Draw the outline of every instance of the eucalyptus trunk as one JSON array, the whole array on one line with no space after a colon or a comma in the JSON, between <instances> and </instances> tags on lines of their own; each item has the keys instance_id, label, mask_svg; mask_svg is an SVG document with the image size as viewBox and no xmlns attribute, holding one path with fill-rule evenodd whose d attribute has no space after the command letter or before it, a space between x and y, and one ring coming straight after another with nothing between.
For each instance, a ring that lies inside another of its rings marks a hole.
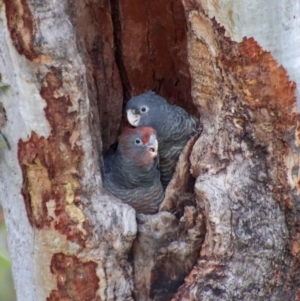
<instances>
[{"instance_id":1,"label":"eucalyptus trunk","mask_svg":"<svg viewBox=\"0 0 300 301\"><path fill-rule=\"evenodd\" d=\"M223 1L219 0L181 0L156 1L80 0L73 1L1 0L0 5L0 128L1 132L0 167L0 191L6 220L15 287L18 299L23 301L44 300L120 300L152 301L182 300L300 300L299 281L300 233L299 196L299 131L296 101L300 96L299 48L300 5L295 1L277 2L266 0ZM113 145L126 121L122 110L129 98L151 89L200 119L201 127L197 135L190 140L180 157L175 174L166 191L166 197L156 215L136 215L134 210L104 190L102 183L102 157Z\"/></svg>"}]
</instances>

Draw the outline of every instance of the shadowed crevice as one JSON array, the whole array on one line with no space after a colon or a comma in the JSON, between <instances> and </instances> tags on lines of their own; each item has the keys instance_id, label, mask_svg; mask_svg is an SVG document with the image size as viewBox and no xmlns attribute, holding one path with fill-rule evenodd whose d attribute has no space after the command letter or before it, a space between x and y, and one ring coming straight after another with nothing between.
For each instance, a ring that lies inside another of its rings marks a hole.
<instances>
[{"instance_id":1,"label":"shadowed crevice","mask_svg":"<svg viewBox=\"0 0 300 301\"><path fill-rule=\"evenodd\" d=\"M121 23L120 19L119 0L110 0L111 10L111 15L113 27L114 49L115 61L119 71L122 86L123 90L123 97L126 102L131 96L131 88L127 73L123 59L122 51L121 34Z\"/></svg>"}]
</instances>

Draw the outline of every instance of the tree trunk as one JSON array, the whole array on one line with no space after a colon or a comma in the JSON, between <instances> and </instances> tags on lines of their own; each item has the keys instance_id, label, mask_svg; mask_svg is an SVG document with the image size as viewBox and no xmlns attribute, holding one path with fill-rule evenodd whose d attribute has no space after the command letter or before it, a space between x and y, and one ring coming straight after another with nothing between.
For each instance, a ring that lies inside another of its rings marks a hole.
<instances>
[{"instance_id":1,"label":"tree trunk","mask_svg":"<svg viewBox=\"0 0 300 301\"><path fill-rule=\"evenodd\" d=\"M240 1L185 0L153 1L83 0L69 1L3 0L0 6L0 47L1 81L10 85L0 91L0 128L11 149L0 149L0 187L5 216L16 291L19 300L138 300L300 300L298 269L300 249L299 213L298 120L295 95L299 96L300 79L298 63L300 43L298 36L300 5L289 2L284 5L266 0ZM166 191L166 197L157 215L136 215L133 209L107 193L102 186L102 155L112 147L125 121L122 114L123 106L130 97L151 89L201 119L202 131L190 140L180 157L175 174Z\"/></svg>"}]
</instances>

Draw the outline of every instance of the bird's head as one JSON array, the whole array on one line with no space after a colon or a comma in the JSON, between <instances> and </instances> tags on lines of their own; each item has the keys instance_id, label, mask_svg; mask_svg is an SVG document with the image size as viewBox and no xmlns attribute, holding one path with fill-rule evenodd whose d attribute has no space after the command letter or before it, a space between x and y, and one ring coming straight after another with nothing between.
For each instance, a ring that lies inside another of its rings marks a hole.
<instances>
[{"instance_id":1,"label":"bird's head","mask_svg":"<svg viewBox=\"0 0 300 301\"><path fill-rule=\"evenodd\" d=\"M118 148L122 155L129 158L138 165L152 165L154 161L158 154L158 143L157 139L156 132L153 128L149 127L144 127L132 128L126 127L123 131L119 138L118 143L119 141Z\"/></svg>"},{"instance_id":2,"label":"bird's head","mask_svg":"<svg viewBox=\"0 0 300 301\"><path fill-rule=\"evenodd\" d=\"M159 119L159 116L161 112L161 108L167 104L166 100L152 91L145 92L146 93L133 97L127 102L126 107L127 118L130 124L135 127L140 126L155 126L155 122Z\"/></svg>"}]
</instances>

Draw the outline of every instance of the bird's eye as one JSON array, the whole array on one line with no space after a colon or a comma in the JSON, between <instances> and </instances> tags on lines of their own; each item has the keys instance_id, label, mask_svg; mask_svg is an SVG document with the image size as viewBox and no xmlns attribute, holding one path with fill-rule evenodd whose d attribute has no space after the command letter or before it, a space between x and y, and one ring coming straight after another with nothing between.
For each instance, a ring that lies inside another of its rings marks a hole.
<instances>
[{"instance_id":1,"label":"bird's eye","mask_svg":"<svg viewBox=\"0 0 300 301\"><path fill-rule=\"evenodd\" d=\"M135 141L135 145L136 143L137 145L141 143L141 140L140 139L136 139Z\"/></svg>"},{"instance_id":2,"label":"bird's eye","mask_svg":"<svg viewBox=\"0 0 300 301\"><path fill-rule=\"evenodd\" d=\"M142 113L148 112L147 111L148 108L146 106L142 106L140 110L141 110Z\"/></svg>"}]
</instances>

